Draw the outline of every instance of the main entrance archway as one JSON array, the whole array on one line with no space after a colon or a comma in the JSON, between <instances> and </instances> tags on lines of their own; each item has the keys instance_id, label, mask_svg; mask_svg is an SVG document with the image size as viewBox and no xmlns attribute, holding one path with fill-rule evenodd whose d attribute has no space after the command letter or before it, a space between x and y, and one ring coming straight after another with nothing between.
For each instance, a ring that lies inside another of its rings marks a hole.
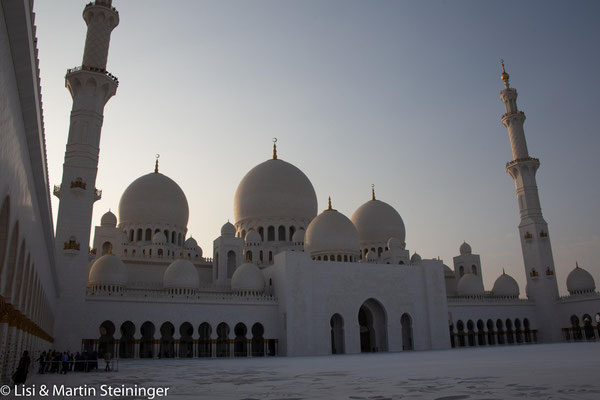
<instances>
[{"instance_id":1,"label":"main entrance archway","mask_svg":"<svg viewBox=\"0 0 600 400\"><path fill-rule=\"evenodd\" d=\"M387 318L385 310L381 303L374 299L369 299L361 305L358 314L358 320L360 328L360 336L361 352L374 352L387 351Z\"/></svg>"}]
</instances>

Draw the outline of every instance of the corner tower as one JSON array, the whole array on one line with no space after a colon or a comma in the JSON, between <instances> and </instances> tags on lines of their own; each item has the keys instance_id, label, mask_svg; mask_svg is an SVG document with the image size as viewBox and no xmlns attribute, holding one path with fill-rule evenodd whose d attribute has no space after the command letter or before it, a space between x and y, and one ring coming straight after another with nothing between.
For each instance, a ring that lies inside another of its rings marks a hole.
<instances>
[{"instance_id":1,"label":"corner tower","mask_svg":"<svg viewBox=\"0 0 600 400\"><path fill-rule=\"evenodd\" d=\"M54 194L60 199L55 240L57 265L59 276L61 306L74 306L84 296L89 262L88 248L89 244L93 203L101 198L101 192L95 186L97 174L99 148L104 106L115 93L118 85L118 79L106 70L107 59L111 32L119 24L119 15L111 0L97 0L86 5L83 12L83 18L88 26L82 65L68 70L65 77L65 84L73 99L69 130L61 185L54 188ZM74 344L59 331L56 338L66 338L65 346ZM57 327L61 327L61 322L57 320ZM65 315L64 307L59 314Z\"/></svg>"},{"instance_id":2,"label":"corner tower","mask_svg":"<svg viewBox=\"0 0 600 400\"><path fill-rule=\"evenodd\" d=\"M543 218L536 180L536 173L540 165L539 159L530 157L528 151L523 127L525 119L525 114L517 108L517 91L509 86L509 75L506 71L502 60L502 72L501 77L506 88L500 92L501 101L505 104L506 111L501 120L508 132L512 153L514 159L506 164L506 171L514 179L520 214L519 230L529 295L536 305L538 324L541 328L540 337L543 342L554 342L560 340L560 330L554 321L555 305L559 296L552 252L547 223Z\"/></svg>"}]
</instances>

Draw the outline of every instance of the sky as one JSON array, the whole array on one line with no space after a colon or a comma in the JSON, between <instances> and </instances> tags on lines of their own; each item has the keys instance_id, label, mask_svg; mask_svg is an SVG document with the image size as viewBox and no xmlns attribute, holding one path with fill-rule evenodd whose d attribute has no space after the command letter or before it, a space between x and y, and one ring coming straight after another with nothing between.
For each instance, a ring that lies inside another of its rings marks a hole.
<instances>
[{"instance_id":1,"label":"sky","mask_svg":"<svg viewBox=\"0 0 600 400\"><path fill-rule=\"evenodd\" d=\"M103 191L102 199L95 203L92 225L99 225L102 214L111 209L116 213L121 194L134 179L153 171L155 154L160 153L160 171L177 182L185 192L191 209L188 230L208 256L224 222L233 219L233 197L238 184L249 169L271 157L273 136L278 138L278 157L296 165L310 178L323 211L330 195L335 208L348 217L369 198L372 183L378 199L393 205L405 222L407 249L426 258L441 258L450 267L464 239L481 255L485 288L490 290L503 268L517 280L524 296L525 276L518 232L519 215L513 181L505 171L505 163L512 159L507 132L500 119L505 110L501 101L500 60L504 58L512 87L519 91L518 106L526 115L525 129L530 155L542 161L537 176L543 212L549 228L561 294L566 294L566 277L578 261L600 283L600 142L597 116L600 108L600 54L598 50L600 1L360 1L350 0L266 1L113 1L121 19L111 38L107 70L120 78L117 93L105 107L96 187ZM72 100L64 85L65 69L81 65L86 29L81 13L87 1L37 1L35 6L50 183L60 184ZM53 197L54 222L58 211L58 199Z\"/></svg>"}]
</instances>

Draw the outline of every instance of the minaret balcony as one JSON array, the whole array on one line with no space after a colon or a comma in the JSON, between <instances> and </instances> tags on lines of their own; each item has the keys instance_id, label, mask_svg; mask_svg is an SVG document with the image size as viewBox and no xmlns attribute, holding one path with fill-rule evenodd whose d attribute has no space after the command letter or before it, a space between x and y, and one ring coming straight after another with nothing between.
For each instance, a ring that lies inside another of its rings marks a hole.
<instances>
[{"instance_id":1,"label":"minaret balcony","mask_svg":"<svg viewBox=\"0 0 600 400\"><path fill-rule=\"evenodd\" d=\"M97 201L101 199L102 197L102 190L96 188L95 190L94 188L94 201Z\"/></svg>"},{"instance_id":2,"label":"minaret balcony","mask_svg":"<svg viewBox=\"0 0 600 400\"><path fill-rule=\"evenodd\" d=\"M102 74L108 78L115 83L118 88L119 82L118 78L106 70L101 68L94 67L83 65L82 66L78 66L67 70L66 76L73 74L80 71L88 71L97 73Z\"/></svg>"},{"instance_id":3,"label":"minaret balcony","mask_svg":"<svg viewBox=\"0 0 600 400\"><path fill-rule=\"evenodd\" d=\"M85 5L84 11L86 8L94 6L99 6L107 8L113 11L118 15L119 14L116 8L111 6L112 1L102 0L96 0L95 2L91 2Z\"/></svg>"},{"instance_id":4,"label":"minaret balcony","mask_svg":"<svg viewBox=\"0 0 600 400\"><path fill-rule=\"evenodd\" d=\"M520 158L510 161L506 163L506 169L508 169L518 164L518 163L527 162L532 162L538 164L539 164L539 159L537 158L530 157L526 157L524 158Z\"/></svg>"},{"instance_id":5,"label":"minaret balcony","mask_svg":"<svg viewBox=\"0 0 600 400\"><path fill-rule=\"evenodd\" d=\"M53 193L56 197L60 199L61 185L54 185L53 192Z\"/></svg>"}]
</instances>

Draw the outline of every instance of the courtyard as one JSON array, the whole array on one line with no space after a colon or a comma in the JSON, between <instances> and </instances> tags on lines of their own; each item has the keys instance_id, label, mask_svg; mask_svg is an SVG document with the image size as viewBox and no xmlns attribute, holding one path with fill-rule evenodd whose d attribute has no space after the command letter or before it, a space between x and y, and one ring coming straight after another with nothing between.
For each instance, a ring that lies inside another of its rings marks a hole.
<instances>
[{"instance_id":1,"label":"courtyard","mask_svg":"<svg viewBox=\"0 0 600 400\"><path fill-rule=\"evenodd\" d=\"M87 373L31 375L27 385L52 385L99 387L104 384L114 386L169 387L167 399L206 399L265 400L284 399L289 400L312 399L393 399L478 400L534 398L539 399L600 399L600 342L468 348L436 351L343 355L314 357L285 357L206 359L119 360L118 371L103 372L104 362L100 363L98 371ZM138 396L111 398L128 399L143 399L148 397Z\"/></svg>"}]
</instances>

